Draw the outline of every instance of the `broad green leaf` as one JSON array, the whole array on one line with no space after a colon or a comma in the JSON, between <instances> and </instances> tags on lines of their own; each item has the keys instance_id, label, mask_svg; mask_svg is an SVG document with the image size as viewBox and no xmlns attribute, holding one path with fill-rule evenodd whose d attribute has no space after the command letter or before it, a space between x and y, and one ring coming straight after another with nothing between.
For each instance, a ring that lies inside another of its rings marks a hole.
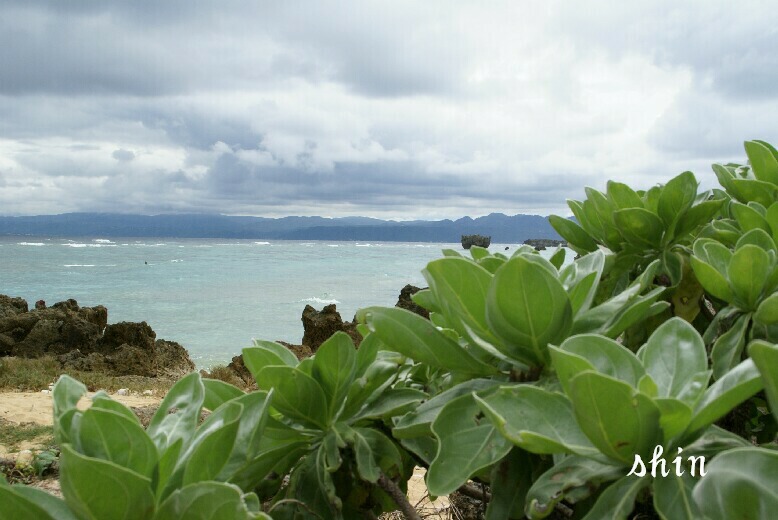
<instances>
[{"instance_id":1,"label":"broad green leaf","mask_svg":"<svg viewBox=\"0 0 778 520\"><path fill-rule=\"evenodd\" d=\"M277 354L269 349L257 347L249 347L242 350L243 361L246 367L259 385L259 374L262 369L267 366L290 366Z\"/></svg>"},{"instance_id":2,"label":"broad green leaf","mask_svg":"<svg viewBox=\"0 0 778 520\"><path fill-rule=\"evenodd\" d=\"M382 472L389 476L398 474L402 469L402 458L396 445L385 435L379 431L371 428L353 428L355 443L355 453L357 461L357 468L361 478L375 484Z\"/></svg>"},{"instance_id":3,"label":"broad green leaf","mask_svg":"<svg viewBox=\"0 0 778 520\"><path fill-rule=\"evenodd\" d=\"M60 479L62 492L68 505L79 517L93 519L128 520L132 519L145 520L153 515L155 503L151 488L151 480L127 469L110 462L84 456L74 451L68 443L61 446L60 467Z\"/></svg>"},{"instance_id":4,"label":"broad green leaf","mask_svg":"<svg viewBox=\"0 0 778 520\"><path fill-rule=\"evenodd\" d=\"M477 375L490 375L497 372L496 368L480 361L440 331L429 321L407 310L396 308L371 307L360 311L373 333L389 349L421 362L455 372Z\"/></svg>"},{"instance_id":5,"label":"broad green leaf","mask_svg":"<svg viewBox=\"0 0 778 520\"><path fill-rule=\"evenodd\" d=\"M669 181L662 189L658 202L657 213L664 223L664 226L672 230L676 228L676 223L682 218L692 205L695 199L697 191L697 182L695 177L692 173L687 171L680 174Z\"/></svg>"},{"instance_id":6,"label":"broad green leaf","mask_svg":"<svg viewBox=\"0 0 778 520\"><path fill-rule=\"evenodd\" d=\"M751 201L758 202L767 208L778 199L778 189L774 184L758 180L748 179L736 179L731 180L731 187L729 191L741 202L746 203Z\"/></svg>"},{"instance_id":7,"label":"broad green leaf","mask_svg":"<svg viewBox=\"0 0 778 520\"><path fill-rule=\"evenodd\" d=\"M483 258L490 256L489 249L473 245L469 250L473 260L477 261Z\"/></svg>"},{"instance_id":8,"label":"broad green leaf","mask_svg":"<svg viewBox=\"0 0 778 520\"><path fill-rule=\"evenodd\" d=\"M616 520L626 520L634 508L634 505L637 494L651 482L646 479L633 476L625 476L608 486L597 499L594 505L589 511L583 520L599 520L605 518Z\"/></svg>"},{"instance_id":9,"label":"broad green leaf","mask_svg":"<svg viewBox=\"0 0 778 520\"><path fill-rule=\"evenodd\" d=\"M611 180L608 181L606 190L608 197L617 209L634 208L643 208L644 205L642 200L638 194L627 185L616 181Z\"/></svg>"},{"instance_id":10,"label":"broad green leaf","mask_svg":"<svg viewBox=\"0 0 778 520\"><path fill-rule=\"evenodd\" d=\"M730 329L720 336L715 342L711 351L711 361L714 379L719 379L727 372L739 363L746 339L746 333L747 327L750 322L750 314L744 314L737 319Z\"/></svg>"},{"instance_id":11,"label":"broad green leaf","mask_svg":"<svg viewBox=\"0 0 778 520\"><path fill-rule=\"evenodd\" d=\"M746 245L750 244L760 248L766 251L776 251L776 245L771 236L766 231L759 229L754 229L747 232L738 239L735 247L736 251Z\"/></svg>"},{"instance_id":12,"label":"broad green leaf","mask_svg":"<svg viewBox=\"0 0 778 520\"><path fill-rule=\"evenodd\" d=\"M254 458L246 461L239 469L234 472L229 481L239 486L243 489L254 489L270 474L274 472L280 475L286 475L292 467L302 456L310 451L310 443L302 441L296 441L284 444L262 451Z\"/></svg>"},{"instance_id":13,"label":"broad green leaf","mask_svg":"<svg viewBox=\"0 0 778 520\"><path fill-rule=\"evenodd\" d=\"M690 256L690 262L696 278L708 293L720 300L727 302L731 302L734 296L730 287L728 280L716 269L704 261L695 256Z\"/></svg>"},{"instance_id":14,"label":"broad green leaf","mask_svg":"<svg viewBox=\"0 0 778 520\"><path fill-rule=\"evenodd\" d=\"M450 258L444 258L429 263L422 272L435 296L440 308L453 328L463 337L470 337L472 331L481 338L492 343L497 343L497 339L489 329L485 315L485 301L492 275L483 268L464 259Z\"/></svg>"},{"instance_id":15,"label":"broad green leaf","mask_svg":"<svg viewBox=\"0 0 778 520\"><path fill-rule=\"evenodd\" d=\"M523 450L514 447L500 463L494 466L490 476L490 482L491 498L488 503L485 520L500 520L525 518L524 512L526 495L532 483L532 465L531 457Z\"/></svg>"},{"instance_id":16,"label":"broad green leaf","mask_svg":"<svg viewBox=\"0 0 778 520\"><path fill-rule=\"evenodd\" d=\"M219 408L210 415L198 429L191 443L182 454L179 460L179 466L183 471L181 484L185 486L194 483L203 481L214 480L228 461L234 446L243 406L236 401L232 401ZM175 481L175 473L171 481Z\"/></svg>"},{"instance_id":17,"label":"broad green leaf","mask_svg":"<svg viewBox=\"0 0 778 520\"><path fill-rule=\"evenodd\" d=\"M183 444L187 444L193 436L204 400L205 390L199 374L194 372L181 379L168 391L159 408L152 418L147 429L147 433L158 448L160 454L164 454L166 450L178 440L181 439Z\"/></svg>"},{"instance_id":18,"label":"broad green leaf","mask_svg":"<svg viewBox=\"0 0 778 520\"><path fill-rule=\"evenodd\" d=\"M579 251L588 252L597 250L598 246L596 242L592 238L583 228L576 223L568 219L563 218L556 215L552 215L548 217L550 225L569 243L567 244Z\"/></svg>"},{"instance_id":19,"label":"broad green leaf","mask_svg":"<svg viewBox=\"0 0 778 520\"><path fill-rule=\"evenodd\" d=\"M688 455L703 456L710 458L724 451L736 448L753 446L751 442L736 434L714 425L710 425L693 443L685 445L684 453Z\"/></svg>"},{"instance_id":20,"label":"broad green leaf","mask_svg":"<svg viewBox=\"0 0 778 520\"><path fill-rule=\"evenodd\" d=\"M699 227L712 221L720 210L724 202L723 199L705 201L697 204L688 210L684 216L676 225L675 238L678 240L695 231Z\"/></svg>"},{"instance_id":21,"label":"broad green leaf","mask_svg":"<svg viewBox=\"0 0 778 520\"><path fill-rule=\"evenodd\" d=\"M655 510L663 520L698 520L702 516L692 496L692 491L697 481L686 470L680 477L672 470L667 477L655 478L653 485L654 496L653 501Z\"/></svg>"},{"instance_id":22,"label":"broad green leaf","mask_svg":"<svg viewBox=\"0 0 778 520\"><path fill-rule=\"evenodd\" d=\"M343 332L338 331L321 345L314 356L312 371L313 376L322 387L328 400L328 408L333 420L339 411L354 379L356 371L356 350L350 337Z\"/></svg>"},{"instance_id":23,"label":"broad green leaf","mask_svg":"<svg viewBox=\"0 0 778 520\"><path fill-rule=\"evenodd\" d=\"M500 384L500 382L488 379L471 379L457 385L433 397L399 419L392 430L393 437L397 439L405 439L432 434L431 426L442 408L449 402L462 395L469 395L473 392L478 392L492 388Z\"/></svg>"},{"instance_id":24,"label":"broad green leaf","mask_svg":"<svg viewBox=\"0 0 778 520\"><path fill-rule=\"evenodd\" d=\"M762 300L754 316L756 322L766 325L773 325L778 324L778 293L774 293Z\"/></svg>"},{"instance_id":25,"label":"broad green leaf","mask_svg":"<svg viewBox=\"0 0 778 520\"><path fill-rule=\"evenodd\" d=\"M758 211L747 205L733 201L730 206L730 210L743 231L746 232L756 229L761 229L767 232L771 232L770 226L765 218Z\"/></svg>"},{"instance_id":26,"label":"broad green leaf","mask_svg":"<svg viewBox=\"0 0 778 520\"><path fill-rule=\"evenodd\" d=\"M778 452L759 448L740 448L727 451L714 458L707 468L707 473L694 488L693 497L702 514L710 520L725 520L736 519L757 520L774 518L778 507L778 489L775 485L775 479L778 474Z\"/></svg>"},{"instance_id":27,"label":"broad green leaf","mask_svg":"<svg viewBox=\"0 0 778 520\"><path fill-rule=\"evenodd\" d=\"M613 212L614 223L627 241L632 244L637 246L654 248L659 246L664 230L664 225L661 219L655 214L648 210L641 208L629 208Z\"/></svg>"},{"instance_id":28,"label":"broad green leaf","mask_svg":"<svg viewBox=\"0 0 778 520\"><path fill-rule=\"evenodd\" d=\"M696 374L707 370L707 355L703 341L699 334L688 322L679 318L671 318L654 331L641 353L641 357L647 373L651 376L657 386L659 397L667 397L678 398L691 377Z\"/></svg>"},{"instance_id":29,"label":"broad green leaf","mask_svg":"<svg viewBox=\"0 0 778 520\"><path fill-rule=\"evenodd\" d=\"M0 520L58 520L60 517L53 516L37 503L35 499L18 494L16 489L9 486L0 486ZM76 517L71 514L70 517L62 517L75 520Z\"/></svg>"},{"instance_id":30,"label":"broad green leaf","mask_svg":"<svg viewBox=\"0 0 778 520\"><path fill-rule=\"evenodd\" d=\"M663 433L663 439L665 444L678 435L685 431L692 417L692 407L688 404L678 399L672 398L654 398L653 401L660 411L660 423Z\"/></svg>"},{"instance_id":31,"label":"broad green leaf","mask_svg":"<svg viewBox=\"0 0 778 520\"><path fill-rule=\"evenodd\" d=\"M564 263L565 258L566 254L566 250L562 247L558 247L549 259L549 261L557 270L561 269Z\"/></svg>"},{"instance_id":32,"label":"broad green leaf","mask_svg":"<svg viewBox=\"0 0 778 520\"><path fill-rule=\"evenodd\" d=\"M259 454L264 429L267 419L268 410L271 404L273 391L267 393L262 391L252 392L235 398L235 402L243 406L243 410L234 443L234 447L229 455L229 459L222 469L216 480L227 480L244 465L247 460L251 460Z\"/></svg>"},{"instance_id":33,"label":"broad green leaf","mask_svg":"<svg viewBox=\"0 0 778 520\"><path fill-rule=\"evenodd\" d=\"M431 290L429 288L425 289L422 289L411 295L412 301L424 308L432 312L440 312L440 307L438 302Z\"/></svg>"},{"instance_id":34,"label":"broad green leaf","mask_svg":"<svg viewBox=\"0 0 778 520\"><path fill-rule=\"evenodd\" d=\"M595 331L611 338L615 338L621 335L624 331L642 321L661 313L670 306L670 303L663 301L656 301L659 297L665 291L665 287L657 287L651 291L630 301L613 315L601 328Z\"/></svg>"},{"instance_id":35,"label":"broad green leaf","mask_svg":"<svg viewBox=\"0 0 778 520\"><path fill-rule=\"evenodd\" d=\"M623 381L636 388L640 379L644 376L646 372L638 358L629 350L614 340L596 334L581 334L569 338L562 343L560 349L577 355L587 360L595 371Z\"/></svg>"},{"instance_id":36,"label":"broad green leaf","mask_svg":"<svg viewBox=\"0 0 778 520\"><path fill-rule=\"evenodd\" d=\"M778 161L769 148L761 143L754 141L747 141L745 144L745 149L748 156L752 171L757 179L778 185Z\"/></svg>"},{"instance_id":37,"label":"broad green leaf","mask_svg":"<svg viewBox=\"0 0 778 520\"><path fill-rule=\"evenodd\" d=\"M497 348L502 348L505 354L512 358L532 366L540 366L548 363L549 355L546 347L550 343L555 343L566 336L572 324L572 309L567 294L558 279L540 266L521 256L513 258L497 271L491 284L487 298L486 317L494 331L505 343Z\"/></svg>"},{"instance_id":38,"label":"broad green leaf","mask_svg":"<svg viewBox=\"0 0 778 520\"><path fill-rule=\"evenodd\" d=\"M410 410L418 408L419 403L428 398L427 394L421 391L410 388L390 388L382 393L358 414L351 419L352 421L370 418L376 419L381 418L388 419L392 417L404 414Z\"/></svg>"},{"instance_id":39,"label":"broad green leaf","mask_svg":"<svg viewBox=\"0 0 778 520\"><path fill-rule=\"evenodd\" d=\"M261 370L259 374L258 383L262 389L274 389L273 407L286 416L302 424L322 429L326 429L330 415L324 391L318 382L298 369L287 366L267 366Z\"/></svg>"},{"instance_id":40,"label":"broad green leaf","mask_svg":"<svg viewBox=\"0 0 778 520\"><path fill-rule=\"evenodd\" d=\"M778 421L778 346L762 341L754 341L749 346L748 351L750 356L760 373L763 381L765 391L772 410L773 415Z\"/></svg>"},{"instance_id":41,"label":"broad green leaf","mask_svg":"<svg viewBox=\"0 0 778 520\"><path fill-rule=\"evenodd\" d=\"M531 519L544 519L552 513L557 503L566 498L570 498L572 502L582 500L592 495L602 483L623 477L626 471L624 467L600 463L590 459L579 456L568 456L537 478L532 485L527 495L526 515Z\"/></svg>"},{"instance_id":42,"label":"broad green leaf","mask_svg":"<svg viewBox=\"0 0 778 520\"><path fill-rule=\"evenodd\" d=\"M299 361L295 355L285 346L275 342L255 339L253 342L255 347L270 351L277 355L286 365L293 367L298 365Z\"/></svg>"},{"instance_id":43,"label":"broad green leaf","mask_svg":"<svg viewBox=\"0 0 778 520\"><path fill-rule=\"evenodd\" d=\"M725 374L708 388L697 405L691 422L687 429L687 435L693 435L725 415L736 406L758 392L763 388L763 383L757 368L752 359L747 359Z\"/></svg>"},{"instance_id":44,"label":"broad green leaf","mask_svg":"<svg viewBox=\"0 0 778 520\"><path fill-rule=\"evenodd\" d=\"M570 382L576 375L587 370L595 371L594 365L583 357L577 354L572 353L553 346L549 346L549 350L553 366L565 394L570 395L571 391Z\"/></svg>"},{"instance_id":45,"label":"broad green leaf","mask_svg":"<svg viewBox=\"0 0 778 520\"><path fill-rule=\"evenodd\" d=\"M746 245L734 252L728 270L728 277L735 294L745 306L744 311L755 310L765 283L772 269L770 259L766 251L754 245Z\"/></svg>"},{"instance_id":46,"label":"broad green leaf","mask_svg":"<svg viewBox=\"0 0 778 520\"><path fill-rule=\"evenodd\" d=\"M574 316L577 317L580 313L588 311L597 291L598 284L604 268L605 256L603 252L599 250L583 256L561 270L558 278L569 295Z\"/></svg>"},{"instance_id":47,"label":"broad green leaf","mask_svg":"<svg viewBox=\"0 0 778 520\"><path fill-rule=\"evenodd\" d=\"M205 391L203 406L211 412L229 400L245 395L245 392L230 384L220 380L212 379L202 379Z\"/></svg>"},{"instance_id":48,"label":"broad green leaf","mask_svg":"<svg viewBox=\"0 0 778 520\"><path fill-rule=\"evenodd\" d=\"M80 450L83 455L112 462L147 478L151 478L158 461L158 455L156 447L138 422L129 419L123 415L113 411L92 408L84 412L81 420L79 433L80 441Z\"/></svg>"},{"instance_id":49,"label":"broad green leaf","mask_svg":"<svg viewBox=\"0 0 778 520\"><path fill-rule=\"evenodd\" d=\"M78 401L87 393L86 386L67 375L61 375L53 389L53 401L54 423L55 439L59 445L71 441L71 425Z\"/></svg>"},{"instance_id":50,"label":"broad green leaf","mask_svg":"<svg viewBox=\"0 0 778 520\"><path fill-rule=\"evenodd\" d=\"M481 409L505 438L514 444L532 453L545 454L568 452L592 456L598 455L598 451L590 442L578 426L569 400L561 395L530 385L503 386L497 391L482 398L473 396Z\"/></svg>"},{"instance_id":51,"label":"broad green leaf","mask_svg":"<svg viewBox=\"0 0 778 520\"><path fill-rule=\"evenodd\" d=\"M0 510L0 519L5 520L48 520L49 518L53 520L75 520L77 518L63 500L44 491L30 486L18 485L14 485L10 490L16 497L27 501L27 502L36 506L35 514L31 516L25 516L22 511L9 504L5 501L9 496L3 496L3 487L0 485L0 503L4 505Z\"/></svg>"},{"instance_id":52,"label":"broad green leaf","mask_svg":"<svg viewBox=\"0 0 778 520\"><path fill-rule=\"evenodd\" d=\"M510 450L512 445L500 435L489 419L482 417L481 411L472 395L463 395L451 401L445 405L432 425L432 431L439 442L438 453L430 465L426 480L429 492L436 496L446 495L456 490L478 471L492 465L504 457Z\"/></svg>"},{"instance_id":53,"label":"broad green leaf","mask_svg":"<svg viewBox=\"0 0 778 520\"><path fill-rule=\"evenodd\" d=\"M362 376L356 379L349 390L345 406L340 415L345 418L351 418L358 414L362 409L380 396L393 382L398 372L398 366L396 362L387 359L383 356L378 356L374 362L367 367ZM363 349L361 346L359 352Z\"/></svg>"},{"instance_id":54,"label":"broad green leaf","mask_svg":"<svg viewBox=\"0 0 778 520\"><path fill-rule=\"evenodd\" d=\"M570 397L578 423L591 442L605 455L626 465L632 462L636 454L646 457L662 438L659 424L660 412L650 398L637 392L628 384L605 375L587 371L580 374L570 381L571 392Z\"/></svg>"},{"instance_id":55,"label":"broad green leaf","mask_svg":"<svg viewBox=\"0 0 778 520\"><path fill-rule=\"evenodd\" d=\"M667 274L670 280L670 285L674 287L681 283L683 272L683 260L680 254L674 251L665 250L660 254L661 264L661 271L666 274Z\"/></svg>"},{"instance_id":56,"label":"broad green leaf","mask_svg":"<svg viewBox=\"0 0 778 520\"><path fill-rule=\"evenodd\" d=\"M175 491L162 503L153 520L176 520L180 519L203 520L248 520L253 517L249 512L243 499L242 491L235 485L219 482L202 482L189 485Z\"/></svg>"},{"instance_id":57,"label":"broad green leaf","mask_svg":"<svg viewBox=\"0 0 778 520\"><path fill-rule=\"evenodd\" d=\"M108 394L103 391L98 391L92 398L92 403L91 408L96 409L112 411L121 415L135 423L140 425L140 420L136 414L126 406L110 398Z\"/></svg>"}]
</instances>

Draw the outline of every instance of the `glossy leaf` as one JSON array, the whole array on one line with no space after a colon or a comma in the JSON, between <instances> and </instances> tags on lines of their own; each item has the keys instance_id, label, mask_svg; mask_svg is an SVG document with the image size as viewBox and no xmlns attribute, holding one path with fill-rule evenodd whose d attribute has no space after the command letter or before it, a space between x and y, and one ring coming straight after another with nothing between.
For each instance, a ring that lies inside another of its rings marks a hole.
<instances>
[{"instance_id":1,"label":"glossy leaf","mask_svg":"<svg viewBox=\"0 0 778 520\"><path fill-rule=\"evenodd\" d=\"M614 223L627 241L634 245L644 247L658 247L660 243L664 230L664 225L661 219L649 210L638 208L630 208L613 212Z\"/></svg>"},{"instance_id":2,"label":"glossy leaf","mask_svg":"<svg viewBox=\"0 0 778 520\"><path fill-rule=\"evenodd\" d=\"M581 334L569 338L562 343L560 349L577 355L587 360L595 371L615 378L625 382L636 388L639 380L645 375L646 371L638 358L629 350L614 340L596 334Z\"/></svg>"},{"instance_id":3,"label":"glossy leaf","mask_svg":"<svg viewBox=\"0 0 778 520\"><path fill-rule=\"evenodd\" d=\"M79 432L81 453L89 457L101 459L112 462L147 478L151 478L158 461L158 455L156 447L143 429L139 424L116 412L92 408L83 413Z\"/></svg>"},{"instance_id":4,"label":"glossy leaf","mask_svg":"<svg viewBox=\"0 0 778 520\"><path fill-rule=\"evenodd\" d=\"M659 425L659 411L650 398L637 392L628 384L605 375L587 371L580 374L570 381L571 392L570 396L578 424L593 444L605 455L624 464L632 463L635 454L646 455L661 441L661 431Z\"/></svg>"},{"instance_id":5,"label":"glossy leaf","mask_svg":"<svg viewBox=\"0 0 778 520\"><path fill-rule=\"evenodd\" d=\"M765 283L772 269L769 257L766 251L754 245L746 245L734 252L727 273L735 294L745 306L743 310L755 310Z\"/></svg>"},{"instance_id":6,"label":"glossy leaf","mask_svg":"<svg viewBox=\"0 0 778 520\"><path fill-rule=\"evenodd\" d=\"M432 425L432 430L439 442L437 455L430 465L426 479L427 487L432 495L441 496L446 495L457 489L478 471L495 463L504 457L510 450L512 445L498 432L488 418L481 417L481 411L472 395L462 395L445 405Z\"/></svg>"},{"instance_id":7,"label":"glossy leaf","mask_svg":"<svg viewBox=\"0 0 778 520\"><path fill-rule=\"evenodd\" d=\"M580 251L587 252L594 251L598 248L597 244L585 230L578 224L570 220L552 214L549 218L549 222L554 229L573 247Z\"/></svg>"},{"instance_id":8,"label":"glossy leaf","mask_svg":"<svg viewBox=\"0 0 778 520\"><path fill-rule=\"evenodd\" d=\"M751 164L752 171L757 179L778 185L778 161L769 148L763 144L755 141L747 141L745 144L745 149Z\"/></svg>"},{"instance_id":9,"label":"glossy leaf","mask_svg":"<svg viewBox=\"0 0 778 520\"><path fill-rule=\"evenodd\" d=\"M62 375L55 384L52 395L53 399L54 425L55 438L58 443L62 443L71 442L71 425L78 401L86 394L87 390L83 384L66 375Z\"/></svg>"},{"instance_id":10,"label":"glossy leaf","mask_svg":"<svg viewBox=\"0 0 778 520\"><path fill-rule=\"evenodd\" d=\"M167 393L159 408L152 418L147 429L147 433L158 448L161 455L172 445L180 439L185 444L189 442L194 433L205 396L204 386L198 373L192 373L179 380Z\"/></svg>"},{"instance_id":11,"label":"glossy leaf","mask_svg":"<svg viewBox=\"0 0 778 520\"><path fill-rule=\"evenodd\" d=\"M645 479L633 476L625 476L610 485L600 494L595 503L583 520L597 520L605 518L616 520L626 520L634 508L635 500L638 493L651 483Z\"/></svg>"},{"instance_id":12,"label":"glossy leaf","mask_svg":"<svg viewBox=\"0 0 778 520\"><path fill-rule=\"evenodd\" d=\"M286 365L293 367L298 365L299 361L295 355L285 346L275 342L262 340L254 340L254 346L258 348L270 351L277 355Z\"/></svg>"},{"instance_id":13,"label":"glossy leaf","mask_svg":"<svg viewBox=\"0 0 778 520\"><path fill-rule=\"evenodd\" d=\"M711 351L711 360L714 378L719 379L741 361L741 355L745 346L747 325L750 323L750 315L746 314L740 316L730 328L716 340Z\"/></svg>"},{"instance_id":14,"label":"glossy leaf","mask_svg":"<svg viewBox=\"0 0 778 520\"><path fill-rule=\"evenodd\" d=\"M274 389L273 407L288 417L306 425L326 430L330 415L324 391L318 382L298 369L286 366L267 366L259 372L258 382L263 389Z\"/></svg>"},{"instance_id":15,"label":"glossy leaf","mask_svg":"<svg viewBox=\"0 0 778 520\"><path fill-rule=\"evenodd\" d=\"M482 398L473 396L481 409L505 438L517 446L533 453L546 454L569 452L585 455L597 455L598 451L589 441L578 426L569 400L560 394L553 393L531 385L503 386L497 391Z\"/></svg>"},{"instance_id":16,"label":"glossy leaf","mask_svg":"<svg viewBox=\"0 0 778 520\"><path fill-rule=\"evenodd\" d=\"M754 315L754 320L762 324L769 325L778 324L778 293L774 293L762 300Z\"/></svg>"},{"instance_id":17,"label":"glossy leaf","mask_svg":"<svg viewBox=\"0 0 778 520\"><path fill-rule=\"evenodd\" d=\"M244 502L241 489L234 485L217 482L202 482L189 485L174 492L163 502L153 520L176 520L184 518L194 520L248 520L256 516L250 514Z\"/></svg>"},{"instance_id":18,"label":"glossy leaf","mask_svg":"<svg viewBox=\"0 0 778 520\"><path fill-rule=\"evenodd\" d=\"M546 346L566 336L572 324L572 309L567 294L558 279L541 266L519 256L511 259L495 273L487 298L486 317L493 330L504 342L504 353L514 359L533 366L545 365L550 360Z\"/></svg>"},{"instance_id":19,"label":"glossy leaf","mask_svg":"<svg viewBox=\"0 0 778 520\"><path fill-rule=\"evenodd\" d=\"M690 262L696 278L708 293L722 301L731 302L734 297L727 278L709 264L695 256L691 256Z\"/></svg>"},{"instance_id":20,"label":"glossy leaf","mask_svg":"<svg viewBox=\"0 0 778 520\"><path fill-rule=\"evenodd\" d=\"M573 501L583 500L595 492L601 483L616 479L625 476L625 471L623 467L600 463L590 459L579 456L568 456L537 478L532 485L526 497L527 504L525 512L530 519L540 519L545 518L553 512L555 505L565 498L569 498Z\"/></svg>"},{"instance_id":21,"label":"glossy leaf","mask_svg":"<svg viewBox=\"0 0 778 520\"><path fill-rule=\"evenodd\" d=\"M749 355L760 372L763 382L765 391L772 410L773 415L778 421L778 346L762 341L754 341L749 346Z\"/></svg>"},{"instance_id":22,"label":"glossy leaf","mask_svg":"<svg viewBox=\"0 0 778 520\"><path fill-rule=\"evenodd\" d=\"M708 464L706 476L702 478L693 491L693 497L702 514L710 520L749 519L757 520L773 518L778 510L778 489L775 485L775 477L778 473L778 452L759 448L740 448L727 451L716 457Z\"/></svg>"},{"instance_id":23,"label":"glossy leaf","mask_svg":"<svg viewBox=\"0 0 778 520\"><path fill-rule=\"evenodd\" d=\"M448 370L461 372L466 374L481 375L493 374L497 372L496 368L480 361L470 354L454 341L449 338L427 320L404 309L371 307L360 311L373 333L390 349L418 361Z\"/></svg>"},{"instance_id":24,"label":"glossy leaf","mask_svg":"<svg viewBox=\"0 0 778 520\"><path fill-rule=\"evenodd\" d=\"M688 435L701 430L725 415L736 406L761 390L763 385L759 372L753 361L749 359L742 362L708 388L697 405L691 422L687 430Z\"/></svg>"},{"instance_id":25,"label":"glossy leaf","mask_svg":"<svg viewBox=\"0 0 778 520\"><path fill-rule=\"evenodd\" d=\"M356 350L350 337L343 332L338 331L321 344L314 357L312 372L313 376L323 389L328 402L328 408L330 415L334 417L340 409L354 379L356 372Z\"/></svg>"},{"instance_id":26,"label":"glossy leaf","mask_svg":"<svg viewBox=\"0 0 778 520\"><path fill-rule=\"evenodd\" d=\"M532 465L530 456L523 450L514 447L500 463L495 466L490 475L491 495L486 511L485 520L500 520L524 518L525 501L526 495L532 483Z\"/></svg>"},{"instance_id":27,"label":"glossy leaf","mask_svg":"<svg viewBox=\"0 0 778 520\"><path fill-rule=\"evenodd\" d=\"M226 402L232 399L245 395L245 392L230 384L220 380L212 379L203 379L202 381L204 386L205 394L203 405L206 409L213 411Z\"/></svg>"},{"instance_id":28,"label":"glossy leaf","mask_svg":"<svg viewBox=\"0 0 778 520\"><path fill-rule=\"evenodd\" d=\"M110 462L84 456L74 451L69 444L64 444L61 448L60 466L61 474L60 479L62 492L69 507L80 517L94 519L109 518L119 520L144 520L152 516L155 506L155 500L151 490L151 480L136 473Z\"/></svg>"},{"instance_id":29,"label":"glossy leaf","mask_svg":"<svg viewBox=\"0 0 778 520\"><path fill-rule=\"evenodd\" d=\"M692 377L696 374L707 370L707 355L703 341L699 334L689 323L679 318L672 318L661 325L650 337L640 354L647 373L651 376L657 386L659 397L666 397L679 398Z\"/></svg>"},{"instance_id":30,"label":"glossy leaf","mask_svg":"<svg viewBox=\"0 0 778 520\"><path fill-rule=\"evenodd\" d=\"M686 470L680 477L672 470L668 476L654 479L653 488L654 493L653 502L655 510L663 520L698 520L702 516L692 496L693 489L697 481Z\"/></svg>"},{"instance_id":31,"label":"glossy leaf","mask_svg":"<svg viewBox=\"0 0 778 520\"><path fill-rule=\"evenodd\" d=\"M674 230L677 221L681 219L693 204L697 191L697 181L692 173L687 171L671 179L663 188L659 197L657 211L665 226Z\"/></svg>"}]
</instances>

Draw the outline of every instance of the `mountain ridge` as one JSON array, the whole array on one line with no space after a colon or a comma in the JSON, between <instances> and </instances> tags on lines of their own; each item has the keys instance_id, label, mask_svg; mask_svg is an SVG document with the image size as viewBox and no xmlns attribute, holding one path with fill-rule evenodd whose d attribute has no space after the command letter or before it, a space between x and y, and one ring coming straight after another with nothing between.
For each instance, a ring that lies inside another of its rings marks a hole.
<instances>
[{"instance_id":1,"label":"mountain ridge","mask_svg":"<svg viewBox=\"0 0 778 520\"><path fill-rule=\"evenodd\" d=\"M532 238L560 239L544 216L519 214L510 216L499 213L473 218L467 216L456 220L447 219L434 221L419 220L409 221L395 221L356 216L333 218L314 216L309 217L293 216L277 218L200 214L142 215L107 213L64 213L66 214L11 217L0 216L0 235L29 236L104 237L229 238L292 240L306 240L436 242L459 242L462 234L479 234L491 236L493 242L520 242Z\"/></svg>"}]
</instances>

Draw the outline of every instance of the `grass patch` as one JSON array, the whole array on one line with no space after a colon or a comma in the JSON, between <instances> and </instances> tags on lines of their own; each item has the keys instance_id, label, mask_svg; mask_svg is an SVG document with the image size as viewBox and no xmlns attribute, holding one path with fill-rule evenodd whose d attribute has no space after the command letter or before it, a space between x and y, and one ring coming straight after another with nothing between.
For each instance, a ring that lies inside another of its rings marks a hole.
<instances>
[{"instance_id":1,"label":"grass patch","mask_svg":"<svg viewBox=\"0 0 778 520\"><path fill-rule=\"evenodd\" d=\"M86 372L74 370L63 370L58 361L52 357L47 356L35 359L15 358L10 357L0 358L0 391L37 392L48 388L49 384L55 382L62 374L66 374L85 384L89 391L103 390L112 393L122 388L126 388L133 392L142 392L146 390L154 390L156 395L161 396L165 394L176 381L172 379L143 377L144 376L113 376L97 372Z\"/></svg>"},{"instance_id":2,"label":"grass patch","mask_svg":"<svg viewBox=\"0 0 778 520\"><path fill-rule=\"evenodd\" d=\"M0 443L8 448L12 451L18 449L21 443L27 441L29 442L34 441L38 444L45 446L50 446L54 444L54 434L52 426L34 424L30 423L18 425L0 418Z\"/></svg>"}]
</instances>

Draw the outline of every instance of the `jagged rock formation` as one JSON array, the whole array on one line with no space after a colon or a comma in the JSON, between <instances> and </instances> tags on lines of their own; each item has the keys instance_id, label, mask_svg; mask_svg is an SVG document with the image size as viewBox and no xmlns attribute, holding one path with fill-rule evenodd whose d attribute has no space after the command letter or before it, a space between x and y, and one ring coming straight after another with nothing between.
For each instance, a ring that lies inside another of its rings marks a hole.
<instances>
[{"instance_id":1,"label":"jagged rock formation","mask_svg":"<svg viewBox=\"0 0 778 520\"><path fill-rule=\"evenodd\" d=\"M411 296L422 289L418 287L408 284L401 290L398 301L395 305L395 307L406 309L423 317L429 319L429 311L415 303L411 298Z\"/></svg>"},{"instance_id":2,"label":"jagged rock formation","mask_svg":"<svg viewBox=\"0 0 778 520\"><path fill-rule=\"evenodd\" d=\"M488 248L491 242L491 236L486 236L480 235L474 234L476 235L461 235L461 242L463 249L470 249L473 245L481 247Z\"/></svg>"},{"instance_id":3,"label":"jagged rock formation","mask_svg":"<svg viewBox=\"0 0 778 520\"><path fill-rule=\"evenodd\" d=\"M534 247L537 251L541 251L551 247L555 248L560 246L564 247L568 246L566 242L562 240L548 239L526 239L523 243L530 246Z\"/></svg>"},{"instance_id":4,"label":"jagged rock formation","mask_svg":"<svg viewBox=\"0 0 778 520\"><path fill-rule=\"evenodd\" d=\"M35 358L47 355L56 357L65 369L104 372L111 375L135 375L151 377L181 377L195 368L185 348L178 343L156 339L156 334L146 322L136 323L124 322L108 325L108 312L104 306L81 307L72 299L47 307L40 301L32 311L23 299L0 295L0 356Z\"/></svg>"},{"instance_id":5,"label":"jagged rock formation","mask_svg":"<svg viewBox=\"0 0 778 520\"><path fill-rule=\"evenodd\" d=\"M320 312L308 304L304 309L301 318L303 324L304 332L302 340L302 345L309 347L314 354L321 344L336 332L342 331L348 334L357 347L361 341L361 337L356 330L356 322L344 322L336 309L335 304L326 305Z\"/></svg>"}]
</instances>

